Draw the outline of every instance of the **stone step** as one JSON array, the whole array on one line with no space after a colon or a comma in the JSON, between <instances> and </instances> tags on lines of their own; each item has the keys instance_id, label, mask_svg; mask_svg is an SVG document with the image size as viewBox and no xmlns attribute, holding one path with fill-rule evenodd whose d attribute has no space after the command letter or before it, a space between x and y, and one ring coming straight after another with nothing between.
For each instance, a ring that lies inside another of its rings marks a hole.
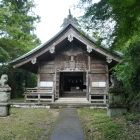
<instances>
[{"instance_id":1,"label":"stone step","mask_svg":"<svg viewBox=\"0 0 140 140\"><path fill-rule=\"evenodd\" d=\"M54 102L56 103L89 103L89 101L85 98L72 98L68 97L70 98L59 98L59 99Z\"/></svg>"},{"instance_id":2,"label":"stone step","mask_svg":"<svg viewBox=\"0 0 140 140\"><path fill-rule=\"evenodd\" d=\"M69 97L73 98L84 97L86 98L86 93L80 92L79 93L73 92L68 93L70 92L65 92L67 93L63 93L62 96L63 97Z\"/></svg>"}]
</instances>

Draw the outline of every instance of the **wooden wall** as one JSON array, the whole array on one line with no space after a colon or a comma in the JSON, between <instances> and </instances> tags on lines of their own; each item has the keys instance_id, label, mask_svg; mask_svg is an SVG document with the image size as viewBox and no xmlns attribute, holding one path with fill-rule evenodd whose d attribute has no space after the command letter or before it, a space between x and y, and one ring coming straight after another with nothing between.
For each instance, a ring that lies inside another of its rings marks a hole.
<instances>
[{"instance_id":1,"label":"wooden wall","mask_svg":"<svg viewBox=\"0 0 140 140\"><path fill-rule=\"evenodd\" d=\"M91 57L91 65L89 77L90 91L91 94L101 94L106 93L107 87L108 89L108 66L106 60L104 60L98 57L97 58L93 57Z\"/></svg>"},{"instance_id":2,"label":"wooden wall","mask_svg":"<svg viewBox=\"0 0 140 140\"><path fill-rule=\"evenodd\" d=\"M66 50L62 52L60 52L56 55L55 60L55 68L60 70L71 69L76 69L87 70L88 68L88 56L87 52L84 52L83 50L76 46L74 46L74 48L70 46L68 46L70 47Z\"/></svg>"},{"instance_id":3,"label":"wooden wall","mask_svg":"<svg viewBox=\"0 0 140 140\"><path fill-rule=\"evenodd\" d=\"M48 61L50 60L44 61L39 63L39 67L38 74L39 74L38 85L39 86L40 81L53 81L55 84L56 77L55 73L57 69L58 70L63 71L67 69L71 70L88 71L88 83L89 93L92 94L100 94L105 93L107 88L108 88L108 66L106 60L99 57L98 56L90 55L89 54L87 51L83 50L79 47L75 46L68 46L67 48L61 51L55 52L57 53L52 55L54 55L54 60ZM104 87L100 87L100 83L101 85L105 84L105 86Z\"/></svg>"},{"instance_id":4,"label":"wooden wall","mask_svg":"<svg viewBox=\"0 0 140 140\"><path fill-rule=\"evenodd\" d=\"M45 61L39 63L38 78L38 87L40 87L40 82L42 81L47 82L51 82L49 81L53 82L52 81L54 82L55 69L54 68L54 61L48 61L44 62Z\"/></svg>"}]
</instances>

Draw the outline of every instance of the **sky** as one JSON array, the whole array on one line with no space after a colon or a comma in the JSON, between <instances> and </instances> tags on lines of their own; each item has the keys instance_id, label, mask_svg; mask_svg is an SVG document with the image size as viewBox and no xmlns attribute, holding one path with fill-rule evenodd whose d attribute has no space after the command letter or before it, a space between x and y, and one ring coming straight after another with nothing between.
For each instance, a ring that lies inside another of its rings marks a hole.
<instances>
[{"instance_id":1,"label":"sky","mask_svg":"<svg viewBox=\"0 0 140 140\"><path fill-rule=\"evenodd\" d=\"M41 41L43 43L47 41L55 35L61 30L60 26L62 25L64 18L66 18L67 17L69 13L69 9L70 9L73 16L76 17L81 16L81 11L80 9L76 9L74 8L74 4L78 4L78 1L80 0L34 0L34 1L36 4L36 8L33 9L34 12L41 17L41 22L36 24L36 29L35 33Z\"/></svg>"}]
</instances>

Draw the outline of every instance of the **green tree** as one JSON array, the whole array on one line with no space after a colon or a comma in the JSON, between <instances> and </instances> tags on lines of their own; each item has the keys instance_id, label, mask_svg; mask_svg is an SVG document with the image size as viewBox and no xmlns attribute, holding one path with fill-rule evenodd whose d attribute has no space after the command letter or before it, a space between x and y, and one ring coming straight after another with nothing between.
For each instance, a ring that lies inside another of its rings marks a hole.
<instances>
[{"instance_id":1,"label":"green tree","mask_svg":"<svg viewBox=\"0 0 140 140\"><path fill-rule=\"evenodd\" d=\"M34 33L35 27L35 22L39 22L40 18L39 16L34 14L32 10L33 6L34 8L35 6L32 0L2 0L0 6L0 15L2 18L1 17L0 30L1 30L0 35L0 45L6 52L10 53L10 57L9 60L11 60L27 52L36 46L40 44L40 41Z\"/></svg>"},{"instance_id":2,"label":"green tree","mask_svg":"<svg viewBox=\"0 0 140 140\"><path fill-rule=\"evenodd\" d=\"M101 0L97 3L92 3L95 1L93 0L80 0L81 3L85 10L85 13L83 17L82 17L84 22L86 23L85 28L88 30L92 31L94 37L100 38L99 39L100 45L104 40L111 50L118 50L123 53L122 60L122 62L116 66L115 71L116 76L117 75L118 79L122 80L125 87L128 93L129 98L133 101L137 98L140 98L140 65L140 32L140 1L138 0L105 0Z\"/></svg>"},{"instance_id":3,"label":"green tree","mask_svg":"<svg viewBox=\"0 0 140 140\"><path fill-rule=\"evenodd\" d=\"M26 53L27 52L40 44L40 41L34 33L35 27L35 23L39 22L40 21L40 17L33 12L32 10L35 6L34 1L32 0L1 0L0 5L0 56L0 75L4 73L8 74L9 78L9 84L12 88L12 97L14 97L21 96L25 87L30 86L35 86L36 82L36 76L32 74L26 72L22 70L17 69L13 69L11 66L7 65L7 62L12 60ZM32 76L32 81L32 83L30 79ZM29 81L31 82L26 82Z\"/></svg>"},{"instance_id":4,"label":"green tree","mask_svg":"<svg viewBox=\"0 0 140 140\"><path fill-rule=\"evenodd\" d=\"M97 3L91 3L95 1L93 0L81 0L82 4L85 5L83 4L89 5L84 7L85 12L84 16L82 16L84 23L86 29L90 30L95 34L101 38L103 38L101 40L107 39L109 41L110 47L112 47L115 49L122 51L123 47L126 43L128 41L135 36L140 33L140 7L139 9L140 4L139 0L116 0L118 1L112 0L101 0Z\"/></svg>"}]
</instances>

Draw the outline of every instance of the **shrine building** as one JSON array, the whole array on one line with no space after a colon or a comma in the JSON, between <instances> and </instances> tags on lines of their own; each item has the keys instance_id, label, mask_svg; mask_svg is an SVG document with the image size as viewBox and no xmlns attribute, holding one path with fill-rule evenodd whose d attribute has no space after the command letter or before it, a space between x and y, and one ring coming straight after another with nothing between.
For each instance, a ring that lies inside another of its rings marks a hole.
<instances>
[{"instance_id":1,"label":"shrine building","mask_svg":"<svg viewBox=\"0 0 140 140\"><path fill-rule=\"evenodd\" d=\"M37 88L29 88L25 93L25 97L26 101L30 100L41 101L50 101L54 102L58 100L63 97L72 98L70 97L77 98L85 98L88 102L93 103L97 103L97 102L106 104L107 100L107 93L109 85L109 80L110 74L109 70L117 64L121 59L120 55L117 53L112 54L108 53L108 49L104 47L97 47L95 40L86 36L76 25L76 19L69 13L68 17L64 21L63 25L63 29L48 41L45 43L32 50L26 54L14 60L9 63L15 68L19 68L24 69L30 72L37 74L38 77Z\"/></svg>"}]
</instances>

